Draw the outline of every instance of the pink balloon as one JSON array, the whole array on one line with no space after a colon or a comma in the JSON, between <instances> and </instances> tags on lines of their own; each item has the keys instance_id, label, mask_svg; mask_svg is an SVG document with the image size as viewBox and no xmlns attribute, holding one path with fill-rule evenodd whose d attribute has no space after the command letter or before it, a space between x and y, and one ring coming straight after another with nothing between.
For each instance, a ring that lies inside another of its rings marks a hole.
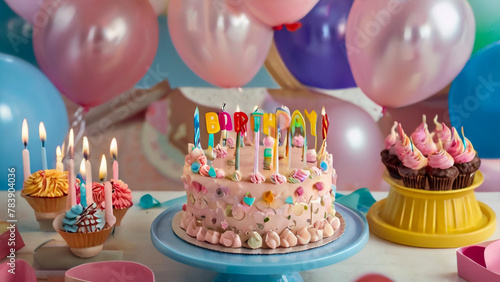
<instances>
[{"instance_id":1,"label":"pink balloon","mask_svg":"<svg viewBox=\"0 0 500 282\"><path fill-rule=\"evenodd\" d=\"M272 92L273 98L277 101L276 105L285 105L292 110L298 109L303 112L304 108L310 111L315 110L318 114L317 128L318 142L318 150L321 145L321 134L322 126L321 107L324 106L329 119L330 124L327 139L327 149L333 156L333 163L338 175L337 190L353 190L358 188L367 187L371 190L379 190L386 189L388 185L384 184L382 176L385 168L380 160L380 153L384 148L384 137L376 123L366 111L350 103L328 96L312 92L306 95L277 96L276 92ZM306 120L308 133L307 142L310 147L314 147L314 137L310 135L310 124L305 116Z\"/></svg>"},{"instance_id":2,"label":"pink balloon","mask_svg":"<svg viewBox=\"0 0 500 282\"><path fill-rule=\"evenodd\" d=\"M499 192L500 174L500 159L487 159L481 158L481 165L479 169L484 175L484 181L482 185L478 187L476 191L491 192ZM479 156L482 154L478 151Z\"/></svg>"},{"instance_id":3,"label":"pink balloon","mask_svg":"<svg viewBox=\"0 0 500 282\"><path fill-rule=\"evenodd\" d=\"M158 43L158 25L156 16L151 6L147 1L139 0L129 0L119 4L114 0L64 0L53 8L53 12L39 30L35 29L33 41L36 59L42 70L64 95L81 106L90 107L98 105L107 101L129 89L144 76L155 56Z\"/></svg>"},{"instance_id":4,"label":"pink balloon","mask_svg":"<svg viewBox=\"0 0 500 282\"><path fill-rule=\"evenodd\" d=\"M168 12L168 26L174 46L182 59L192 71L208 82L221 87L240 87L248 83L257 73L265 60L271 45L273 33L272 29L261 22L247 10L246 6L239 1L227 0L170 0Z\"/></svg>"},{"instance_id":5,"label":"pink balloon","mask_svg":"<svg viewBox=\"0 0 500 282\"><path fill-rule=\"evenodd\" d=\"M42 4L42 1L38 0L5 0L6 4L16 13L20 16L22 17L28 22L32 24L34 23L34 17L36 13L40 8Z\"/></svg>"},{"instance_id":6,"label":"pink balloon","mask_svg":"<svg viewBox=\"0 0 500 282\"><path fill-rule=\"evenodd\" d=\"M317 4L319 0L245 0L246 4L252 13L269 26L275 26L293 23L301 19L311 11L313 7Z\"/></svg>"},{"instance_id":7,"label":"pink balloon","mask_svg":"<svg viewBox=\"0 0 500 282\"><path fill-rule=\"evenodd\" d=\"M473 13L466 0L372 0L368 1L356 0L353 5L346 25L346 42L348 59L356 82L366 95L380 105L390 107L399 107L412 104L425 99L441 90L456 77L470 57L474 43L475 33L475 22Z\"/></svg>"}]
</instances>

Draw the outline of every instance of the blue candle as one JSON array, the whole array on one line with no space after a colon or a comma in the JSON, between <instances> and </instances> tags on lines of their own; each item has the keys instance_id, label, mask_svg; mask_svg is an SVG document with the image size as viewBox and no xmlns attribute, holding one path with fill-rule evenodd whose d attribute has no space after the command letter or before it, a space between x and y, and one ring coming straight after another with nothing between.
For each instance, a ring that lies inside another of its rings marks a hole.
<instances>
[{"instance_id":1,"label":"blue candle","mask_svg":"<svg viewBox=\"0 0 500 282\"><path fill-rule=\"evenodd\" d=\"M42 170L47 170L47 158L45 145L46 137L46 131L43 122L40 122L39 127L39 134L41 142L42 147L41 150L41 156L42 166Z\"/></svg>"},{"instance_id":2,"label":"blue candle","mask_svg":"<svg viewBox=\"0 0 500 282\"><path fill-rule=\"evenodd\" d=\"M194 115L194 134L195 132L194 141L194 147L199 148L201 149L200 136L200 125L199 114L199 110L197 106Z\"/></svg>"},{"instance_id":3,"label":"blue candle","mask_svg":"<svg viewBox=\"0 0 500 282\"><path fill-rule=\"evenodd\" d=\"M80 189L80 193L81 205L83 207L87 207L86 190L86 185L85 183L81 183Z\"/></svg>"}]
</instances>

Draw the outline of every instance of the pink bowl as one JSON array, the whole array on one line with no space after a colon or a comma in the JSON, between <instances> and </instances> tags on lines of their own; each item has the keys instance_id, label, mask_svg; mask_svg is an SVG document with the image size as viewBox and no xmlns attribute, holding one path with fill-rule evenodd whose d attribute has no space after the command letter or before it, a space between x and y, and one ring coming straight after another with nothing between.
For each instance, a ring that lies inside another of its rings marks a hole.
<instances>
[{"instance_id":1,"label":"pink bowl","mask_svg":"<svg viewBox=\"0 0 500 282\"><path fill-rule=\"evenodd\" d=\"M134 281L151 282L155 281L153 272L146 266L138 263L127 261L107 261L103 262L98 262L83 264L69 269L65 274L65 282L77 282L90 281L94 282L123 281Z\"/></svg>"}]
</instances>

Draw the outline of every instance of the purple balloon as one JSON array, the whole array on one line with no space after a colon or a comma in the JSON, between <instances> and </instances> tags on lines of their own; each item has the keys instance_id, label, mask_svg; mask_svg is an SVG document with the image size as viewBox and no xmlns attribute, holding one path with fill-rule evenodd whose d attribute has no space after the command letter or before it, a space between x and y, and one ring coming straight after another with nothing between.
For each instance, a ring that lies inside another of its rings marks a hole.
<instances>
[{"instance_id":1,"label":"purple balloon","mask_svg":"<svg viewBox=\"0 0 500 282\"><path fill-rule=\"evenodd\" d=\"M356 86L348 61L346 53L345 40L345 27L348 15L354 0L322 0L300 21L304 26L293 33L285 29L275 32L275 43L283 61L292 74L304 85L326 89L336 89L347 88Z\"/></svg>"}]
</instances>

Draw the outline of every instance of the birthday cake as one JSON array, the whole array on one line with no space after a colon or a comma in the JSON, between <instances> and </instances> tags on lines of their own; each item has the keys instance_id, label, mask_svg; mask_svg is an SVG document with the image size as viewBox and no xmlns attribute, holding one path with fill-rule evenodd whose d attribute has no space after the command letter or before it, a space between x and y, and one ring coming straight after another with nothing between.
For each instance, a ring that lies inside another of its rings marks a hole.
<instances>
[{"instance_id":1,"label":"birthday cake","mask_svg":"<svg viewBox=\"0 0 500 282\"><path fill-rule=\"evenodd\" d=\"M245 134L247 115L235 113L236 142L231 136L212 148L202 150L195 135L195 143L188 146L182 177L187 196L187 202L183 207L183 214L179 225L188 235L200 241L229 248L238 248L242 247L254 249L265 248L292 247L320 241L333 235L340 226L341 222L335 211L333 189L336 184L336 173L333 167L332 155L326 151L326 141L317 153L315 149L307 150L305 122L301 114L296 111L291 117L287 107L279 108L276 115L269 120L269 115L264 115L254 112L251 116L254 142ZM259 134L261 118L264 118L264 132L270 135L264 138L261 145ZM227 128L222 121L219 127L224 131L233 129ZM280 130L286 133L280 142ZM299 128L302 135L297 134L295 128ZM197 123L195 114L195 133ZM218 127L213 132L218 132Z\"/></svg>"}]
</instances>

